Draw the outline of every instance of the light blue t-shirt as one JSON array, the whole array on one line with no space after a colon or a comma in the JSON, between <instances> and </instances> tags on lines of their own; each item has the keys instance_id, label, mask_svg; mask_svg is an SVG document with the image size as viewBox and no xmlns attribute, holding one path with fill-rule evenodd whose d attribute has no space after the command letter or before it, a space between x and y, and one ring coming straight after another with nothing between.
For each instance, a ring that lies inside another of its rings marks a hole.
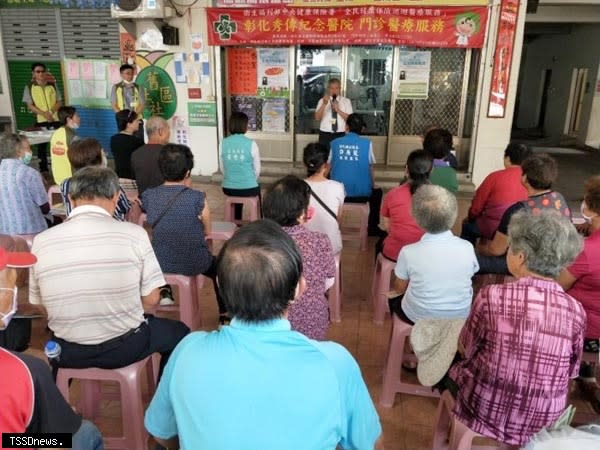
<instances>
[{"instance_id":1,"label":"light blue t-shirt","mask_svg":"<svg viewBox=\"0 0 600 450\"><path fill-rule=\"evenodd\" d=\"M410 281L402 301L402 309L408 318L414 322L427 318L466 318L469 314L472 301L472 285L471 278L479 269L473 246L468 242L453 235L450 231L437 234L431 234L427 233L416 243L404 246L400 251L395 269L395 273L398 278Z\"/></svg>"},{"instance_id":2,"label":"light blue t-shirt","mask_svg":"<svg viewBox=\"0 0 600 450\"><path fill-rule=\"evenodd\" d=\"M156 393L146 413L145 426L152 435L166 440L177 435L183 450L334 450L338 444L343 448L371 450L381 431L379 419L356 362L342 345L331 342L316 342L291 329L289 321L281 319L258 324L243 322L234 318L229 326L213 332L194 332L182 340L171 355Z\"/></svg>"},{"instance_id":3,"label":"light blue t-shirt","mask_svg":"<svg viewBox=\"0 0 600 450\"><path fill-rule=\"evenodd\" d=\"M223 178L222 187L232 189L250 189L258 186L257 180L257 176L254 171L254 165L252 153L252 147L253 141L242 134L235 134L225 138L222 142L220 158L221 157L223 173Z\"/></svg>"}]
</instances>

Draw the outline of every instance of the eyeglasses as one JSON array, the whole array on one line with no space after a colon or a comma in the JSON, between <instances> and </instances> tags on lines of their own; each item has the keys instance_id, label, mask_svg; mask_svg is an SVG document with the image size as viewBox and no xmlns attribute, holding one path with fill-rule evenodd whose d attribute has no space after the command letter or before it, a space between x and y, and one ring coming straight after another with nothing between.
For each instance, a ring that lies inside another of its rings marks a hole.
<instances>
[{"instance_id":1,"label":"eyeglasses","mask_svg":"<svg viewBox=\"0 0 600 450\"><path fill-rule=\"evenodd\" d=\"M38 73L44 73L47 71L43 70L36 70L33 72Z\"/></svg>"}]
</instances>

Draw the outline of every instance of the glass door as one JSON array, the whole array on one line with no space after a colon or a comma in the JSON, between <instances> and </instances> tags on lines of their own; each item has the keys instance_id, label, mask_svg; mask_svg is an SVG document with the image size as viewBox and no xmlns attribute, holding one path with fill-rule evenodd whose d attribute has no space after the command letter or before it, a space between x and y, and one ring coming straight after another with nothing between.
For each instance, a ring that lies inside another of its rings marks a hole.
<instances>
[{"instance_id":1,"label":"glass door","mask_svg":"<svg viewBox=\"0 0 600 450\"><path fill-rule=\"evenodd\" d=\"M355 113L361 114L366 124L363 134L368 135L373 144L373 150L377 163L385 163L386 157L387 141L391 102L392 84L393 46L348 46L346 64L345 94L351 101Z\"/></svg>"},{"instance_id":2,"label":"glass door","mask_svg":"<svg viewBox=\"0 0 600 450\"><path fill-rule=\"evenodd\" d=\"M296 67L294 93L294 113L296 160L301 162L303 149L307 143L318 141L319 123L314 117L316 107L318 102L323 96L327 88L327 84L331 78L342 79L342 46L323 47L319 46L298 46L296 50Z\"/></svg>"}]
</instances>

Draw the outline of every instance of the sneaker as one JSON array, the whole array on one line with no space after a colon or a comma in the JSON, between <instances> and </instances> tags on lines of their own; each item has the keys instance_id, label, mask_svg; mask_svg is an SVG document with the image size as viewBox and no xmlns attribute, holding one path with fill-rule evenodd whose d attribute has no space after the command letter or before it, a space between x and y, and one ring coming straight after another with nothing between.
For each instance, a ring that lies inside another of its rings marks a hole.
<instances>
[{"instance_id":1,"label":"sneaker","mask_svg":"<svg viewBox=\"0 0 600 450\"><path fill-rule=\"evenodd\" d=\"M162 306L167 306L174 305L175 303L172 292L172 291L169 285L162 287L160 290L160 300L159 305Z\"/></svg>"}]
</instances>

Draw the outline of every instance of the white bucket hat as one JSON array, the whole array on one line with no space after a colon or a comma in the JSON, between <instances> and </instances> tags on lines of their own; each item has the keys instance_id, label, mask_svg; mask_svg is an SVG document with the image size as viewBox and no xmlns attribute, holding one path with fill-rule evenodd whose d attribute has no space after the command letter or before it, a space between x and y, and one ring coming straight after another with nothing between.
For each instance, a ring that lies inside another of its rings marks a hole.
<instances>
[{"instance_id":1,"label":"white bucket hat","mask_svg":"<svg viewBox=\"0 0 600 450\"><path fill-rule=\"evenodd\" d=\"M420 383L425 386L433 386L441 380L448 370L455 356L458 346L458 339L463 326L465 323L465 319L424 319L416 322L412 329L410 337L411 344L418 361L417 372L417 376Z\"/></svg>"}]
</instances>

